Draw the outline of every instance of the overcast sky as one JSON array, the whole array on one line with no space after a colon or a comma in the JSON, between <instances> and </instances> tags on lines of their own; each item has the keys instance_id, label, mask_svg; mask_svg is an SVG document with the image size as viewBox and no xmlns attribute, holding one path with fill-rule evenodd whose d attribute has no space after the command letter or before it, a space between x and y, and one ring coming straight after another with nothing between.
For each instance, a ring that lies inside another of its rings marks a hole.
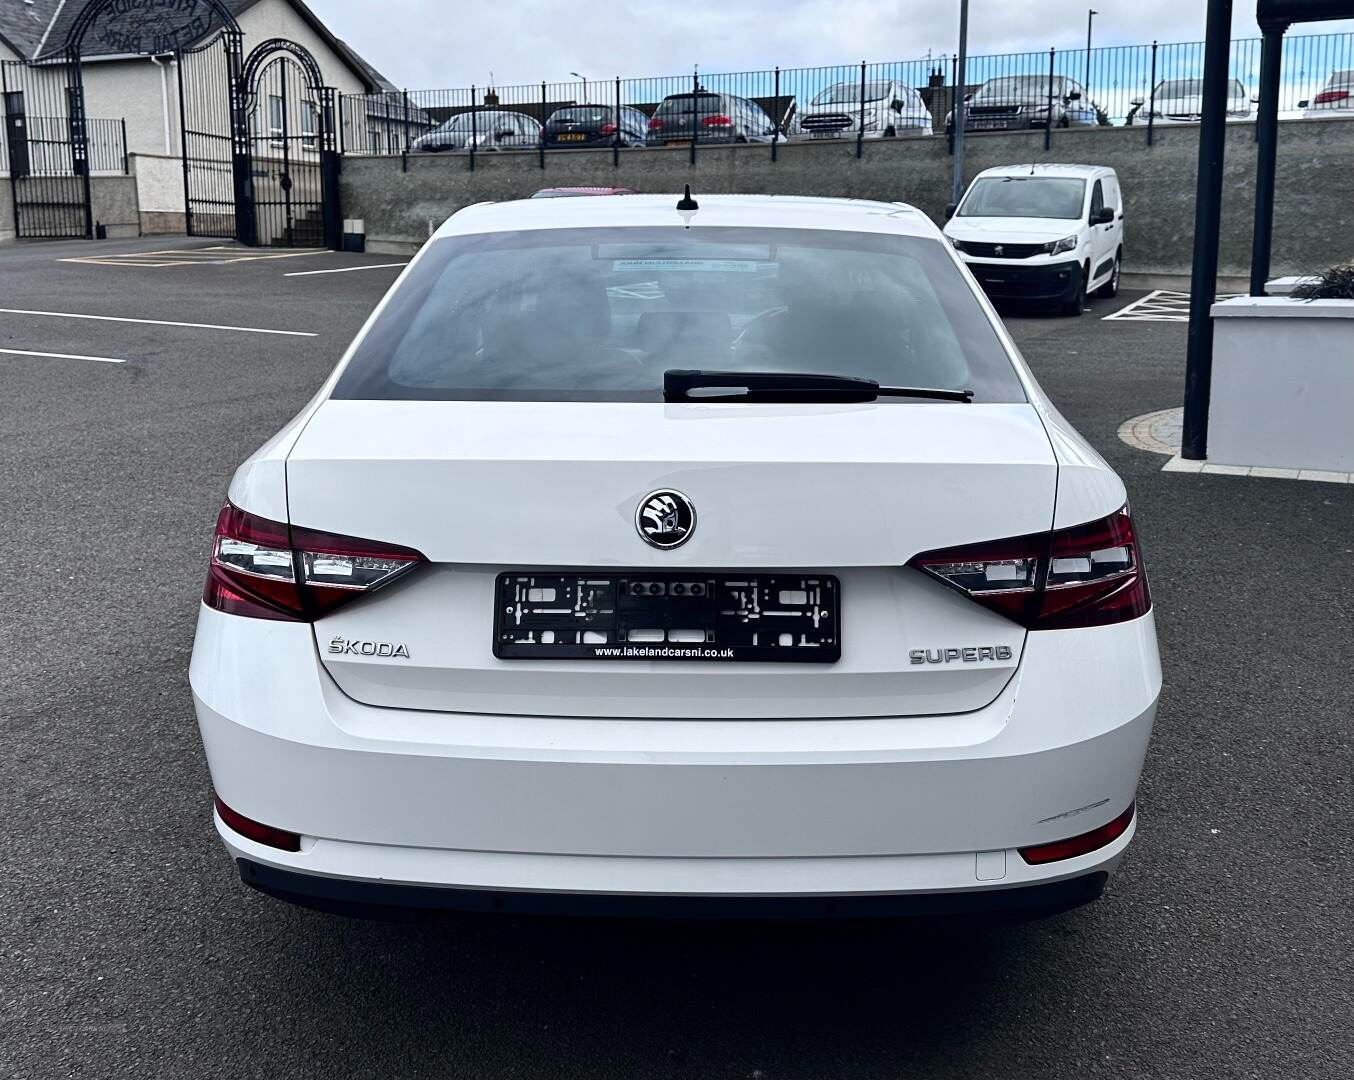
<instances>
[{"instance_id":1,"label":"overcast sky","mask_svg":"<svg viewBox=\"0 0 1354 1080\"><path fill-rule=\"evenodd\" d=\"M911 59L955 51L958 28L958 0L946 11L945 4L870 0L606 0L600 3L559 0L473 4L431 0L310 0L311 7L341 36L398 85L414 88L460 87L493 79L498 84L569 80L571 70L593 78L681 74L696 65L709 72ZM970 52L983 53L1085 47L1087 0L971 0ZM1098 45L1197 40L1203 37L1205 0L1100 0L1094 38ZM1235 0L1234 36L1257 36L1253 0ZM1298 34L1354 29L1354 22L1309 25Z\"/></svg>"}]
</instances>

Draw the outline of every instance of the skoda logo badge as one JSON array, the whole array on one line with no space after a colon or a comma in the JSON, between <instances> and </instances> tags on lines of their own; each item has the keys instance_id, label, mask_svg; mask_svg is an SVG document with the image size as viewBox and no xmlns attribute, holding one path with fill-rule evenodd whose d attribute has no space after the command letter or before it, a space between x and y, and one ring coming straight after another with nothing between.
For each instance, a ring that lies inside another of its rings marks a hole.
<instances>
[{"instance_id":1,"label":"skoda logo badge","mask_svg":"<svg viewBox=\"0 0 1354 1080\"><path fill-rule=\"evenodd\" d=\"M696 513L693 505L687 497L677 490L662 489L653 492L643 498L636 509L635 524L640 537L651 546L661 549L673 549L685 543L694 531L696 523Z\"/></svg>"}]
</instances>

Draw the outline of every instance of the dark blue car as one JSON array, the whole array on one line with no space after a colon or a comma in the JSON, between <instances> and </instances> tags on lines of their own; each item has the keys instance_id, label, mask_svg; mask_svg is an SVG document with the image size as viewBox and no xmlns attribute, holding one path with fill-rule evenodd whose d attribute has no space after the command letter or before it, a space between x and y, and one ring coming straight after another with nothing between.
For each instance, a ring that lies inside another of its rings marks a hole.
<instances>
[{"instance_id":1,"label":"dark blue car","mask_svg":"<svg viewBox=\"0 0 1354 1080\"><path fill-rule=\"evenodd\" d=\"M544 138L546 149L561 149L595 147L611 147L619 138L620 146L643 146L645 142L647 117L636 108L620 106L618 122L616 106L584 104L558 108L549 117L544 126Z\"/></svg>"}]
</instances>

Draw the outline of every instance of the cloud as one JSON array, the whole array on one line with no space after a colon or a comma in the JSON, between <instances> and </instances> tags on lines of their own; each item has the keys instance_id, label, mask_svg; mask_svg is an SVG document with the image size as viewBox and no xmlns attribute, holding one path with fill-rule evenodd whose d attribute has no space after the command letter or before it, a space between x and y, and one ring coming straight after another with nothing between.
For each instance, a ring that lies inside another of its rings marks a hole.
<instances>
[{"instance_id":1,"label":"cloud","mask_svg":"<svg viewBox=\"0 0 1354 1080\"><path fill-rule=\"evenodd\" d=\"M439 0L311 0L311 6L329 26L401 87L440 88L495 83L569 82L571 70L596 79L688 74L697 63L706 73L910 59L953 53L958 35L958 4L880 4L871 0L775 0L664 0L629 0L598 4L553 0L491 5L452 4ZM971 0L969 53L982 54L1085 48L1087 0L1041 0L1040 4ZM1099 0L1094 44L1117 45L1200 40L1203 36L1205 3L1180 4L1177 0ZM1258 36L1252 2L1234 0L1233 37ZM1291 33L1354 32L1354 19L1342 23L1310 24ZM1345 56L1344 66L1354 66L1354 55Z\"/></svg>"}]
</instances>

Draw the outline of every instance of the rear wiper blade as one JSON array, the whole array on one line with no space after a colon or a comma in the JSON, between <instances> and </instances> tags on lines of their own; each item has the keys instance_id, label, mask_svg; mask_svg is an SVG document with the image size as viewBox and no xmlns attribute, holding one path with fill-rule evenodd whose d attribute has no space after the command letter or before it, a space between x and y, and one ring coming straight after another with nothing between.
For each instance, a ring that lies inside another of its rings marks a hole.
<instances>
[{"instance_id":1,"label":"rear wiper blade","mask_svg":"<svg viewBox=\"0 0 1354 1080\"><path fill-rule=\"evenodd\" d=\"M664 400L669 402L684 401L709 401L774 402L778 403L867 402L883 397L913 398L971 403L974 395L971 389L957 390L934 388L882 386L874 380L859 377L806 373L726 371L687 369L671 369L664 372ZM742 392L725 394L693 393L693 391L731 387Z\"/></svg>"}]
</instances>

